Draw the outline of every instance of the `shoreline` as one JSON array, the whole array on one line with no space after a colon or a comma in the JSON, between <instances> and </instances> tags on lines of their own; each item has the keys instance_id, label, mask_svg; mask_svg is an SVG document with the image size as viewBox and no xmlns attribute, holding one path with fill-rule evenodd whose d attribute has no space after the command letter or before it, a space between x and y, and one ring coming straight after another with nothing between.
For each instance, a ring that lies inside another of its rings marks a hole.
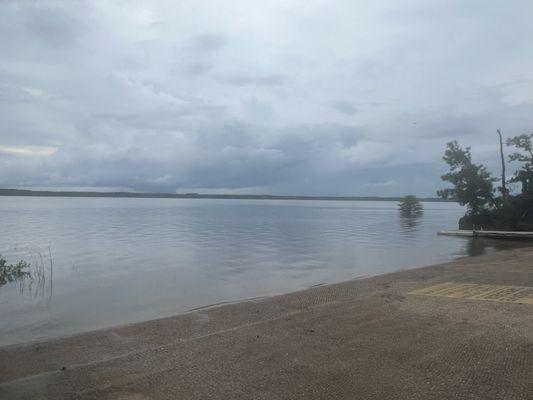
<instances>
[{"instance_id":1,"label":"shoreline","mask_svg":"<svg viewBox=\"0 0 533 400\"><path fill-rule=\"evenodd\" d=\"M175 316L94 331L45 341L16 344L0 347L0 395L5 394L7 398L63 398L81 392L80 398L167 398L169 393L182 398L210 397L229 398L286 398L301 395L307 398L323 398L334 389L343 397L390 398L402 393L407 398L451 398L468 394L483 398L524 398L533 393L533 294L529 305L529 288L533 288L533 247L524 247L486 255L462 258L448 263L398 271L383 275L318 286L286 294L197 309ZM497 297L497 293L511 293L515 287L521 287L513 296ZM485 385L472 384L477 379L484 381ZM476 375L473 365L480 369L482 375ZM513 381L513 387L508 387L509 375ZM472 299L472 290L479 290ZM161 383L154 387L153 379Z\"/></svg>"},{"instance_id":2,"label":"shoreline","mask_svg":"<svg viewBox=\"0 0 533 400\"><path fill-rule=\"evenodd\" d=\"M403 196L391 196L387 197L373 196L332 196L310 195L279 195L257 194L219 194L197 193L160 193L138 192L102 192L80 191L57 191L16 189L0 188L0 196L13 197L71 197L94 198L152 198L185 199L209 199L228 200L232 199L241 200L292 200L325 201L389 201L397 202L402 200ZM419 199L422 202L455 202L450 200L432 197L423 197Z\"/></svg>"},{"instance_id":3,"label":"shoreline","mask_svg":"<svg viewBox=\"0 0 533 400\"><path fill-rule=\"evenodd\" d=\"M164 320L177 318L189 314L243 303L267 300L278 297L291 295L300 293L317 288L337 285L369 279L383 277L402 272L435 267L479 256L463 255L454 260L422 266L414 267L405 267L393 271L375 275L365 275L355 276L349 279L336 282L323 282L291 291L260 295L230 300L225 300L209 304L197 306L171 314L149 319L96 328L83 331L58 334L53 336L36 338L24 341L4 344L0 344L0 352L5 349L22 347L35 346L52 342L66 340L80 336L95 334L108 331L128 328L137 325L150 323ZM520 249L529 246L518 246L512 249ZM489 256L495 253L488 253L480 256ZM503 250L497 250L496 253L503 251L508 251L508 248ZM531 248L533 249L533 243Z\"/></svg>"}]
</instances>

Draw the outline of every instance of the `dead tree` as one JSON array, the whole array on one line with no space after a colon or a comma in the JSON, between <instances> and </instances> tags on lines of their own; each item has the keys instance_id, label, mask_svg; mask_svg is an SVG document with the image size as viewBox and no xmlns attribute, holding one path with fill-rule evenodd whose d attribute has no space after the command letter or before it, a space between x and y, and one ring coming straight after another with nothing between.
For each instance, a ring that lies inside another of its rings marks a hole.
<instances>
[{"instance_id":1,"label":"dead tree","mask_svg":"<svg viewBox=\"0 0 533 400\"><path fill-rule=\"evenodd\" d=\"M506 186L506 171L504 155L503 148L503 140L502 135L500 129L496 129L499 137L500 147L500 151L502 170L501 178L502 182L500 190L501 190L502 196L502 203L504 207L507 205L508 195L508 190Z\"/></svg>"}]
</instances>

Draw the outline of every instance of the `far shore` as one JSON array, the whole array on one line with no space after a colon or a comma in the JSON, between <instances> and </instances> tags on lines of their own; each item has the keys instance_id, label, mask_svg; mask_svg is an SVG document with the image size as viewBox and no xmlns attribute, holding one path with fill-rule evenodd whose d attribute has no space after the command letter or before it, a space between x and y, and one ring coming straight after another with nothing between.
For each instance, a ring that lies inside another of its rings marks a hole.
<instances>
[{"instance_id":1,"label":"far shore","mask_svg":"<svg viewBox=\"0 0 533 400\"><path fill-rule=\"evenodd\" d=\"M115 399L211 398L215 399L358 398L367 399L406 398L441 399L471 398L494 399L525 399L533 396L533 247L501 251L490 255L465 258L448 263L313 288L283 295L193 311L182 315L42 342L0 348L0 397L14 399L98 398Z\"/></svg>"},{"instance_id":2,"label":"far shore","mask_svg":"<svg viewBox=\"0 0 533 400\"><path fill-rule=\"evenodd\" d=\"M334 201L400 201L403 197L355 196L308 196L286 195L262 195L240 194L213 194L191 193L176 194L172 193L121 192L103 192L81 191L52 191L36 190L4 189L0 189L0 196L24 196L47 197L97 197L120 198L164 198L187 199L235 199L258 200L311 200ZM418 199L423 202L453 202L453 201L440 198L426 197Z\"/></svg>"}]
</instances>

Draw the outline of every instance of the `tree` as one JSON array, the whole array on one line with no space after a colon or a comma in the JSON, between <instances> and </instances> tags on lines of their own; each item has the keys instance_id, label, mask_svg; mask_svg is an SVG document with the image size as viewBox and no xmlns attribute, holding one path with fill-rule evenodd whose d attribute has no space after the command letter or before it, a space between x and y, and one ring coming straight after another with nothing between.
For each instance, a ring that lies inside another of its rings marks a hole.
<instances>
[{"instance_id":1,"label":"tree","mask_svg":"<svg viewBox=\"0 0 533 400\"><path fill-rule=\"evenodd\" d=\"M454 187L437 191L437 193L441 198L456 200L459 204L467 206L469 214L477 215L487 208L495 205L493 194L493 182L495 181L487 170L485 166L472 163L470 150L470 146L464 149L460 147L456 140L447 144L443 160L451 167L449 172L441 176L442 180L450 182Z\"/></svg>"},{"instance_id":2,"label":"tree","mask_svg":"<svg viewBox=\"0 0 533 400\"><path fill-rule=\"evenodd\" d=\"M508 199L509 191L507 188L506 183L506 172L505 159L503 149L503 138L500 129L497 129L497 133L499 137L500 151L501 164L502 168L501 181L502 183L500 188L499 186L499 189L502 195L502 203L505 209L506 206L507 208L508 203Z\"/></svg>"},{"instance_id":3,"label":"tree","mask_svg":"<svg viewBox=\"0 0 533 400\"><path fill-rule=\"evenodd\" d=\"M509 155L509 162L516 161L524 163L518 171L516 171L514 176L511 180L511 182L520 182L522 186L522 194L533 194L533 141L532 143L533 134L523 134L507 139L506 144L508 146L513 146L519 150Z\"/></svg>"},{"instance_id":4,"label":"tree","mask_svg":"<svg viewBox=\"0 0 533 400\"><path fill-rule=\"evenodd\" d=\"M407 195L400 201L399 206L399 211L402 216L410 217L419 215L423 213L423 207L420 203L418 199L415 195Z\"/></svg>"}]
</instances>

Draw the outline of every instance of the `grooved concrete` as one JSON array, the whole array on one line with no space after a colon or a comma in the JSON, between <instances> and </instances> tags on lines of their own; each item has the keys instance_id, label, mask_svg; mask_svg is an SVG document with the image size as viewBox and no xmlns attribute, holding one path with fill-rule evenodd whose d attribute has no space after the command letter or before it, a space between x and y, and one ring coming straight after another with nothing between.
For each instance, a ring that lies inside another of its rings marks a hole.
<instances>
[{"instance_id":1,"label":"grooved concrete","mask_svg":"<svg viewBox=\"0 0 533 400\"><path fill-rule=\"evenodd\" d=\"M285 295L197 311L184 315L34 344L0 348L0 399L11 399L255 399L533 399L533 305L505 302L480 301L461 297L441 297L412 295L408 293L448 282L458 284L533 287L533 250L521 249L502 252L495 255L464 259L453 263L320 287Z\"/></svg>"},{"instance_id":2,"label":"grooved concrete","mask_svg":"<svg viewBox=\"0 0 533 400\"><path fill-rule=\"evenodd\" d=\"M500 285L490 285L466 283L447 282L447 283L440 284L412 291L408 294L416 295L457 298L476 300L498 301L503 302L510 302L522 304L533 304L533 287L510 286Z\"/></svg>"}]
</instances>

